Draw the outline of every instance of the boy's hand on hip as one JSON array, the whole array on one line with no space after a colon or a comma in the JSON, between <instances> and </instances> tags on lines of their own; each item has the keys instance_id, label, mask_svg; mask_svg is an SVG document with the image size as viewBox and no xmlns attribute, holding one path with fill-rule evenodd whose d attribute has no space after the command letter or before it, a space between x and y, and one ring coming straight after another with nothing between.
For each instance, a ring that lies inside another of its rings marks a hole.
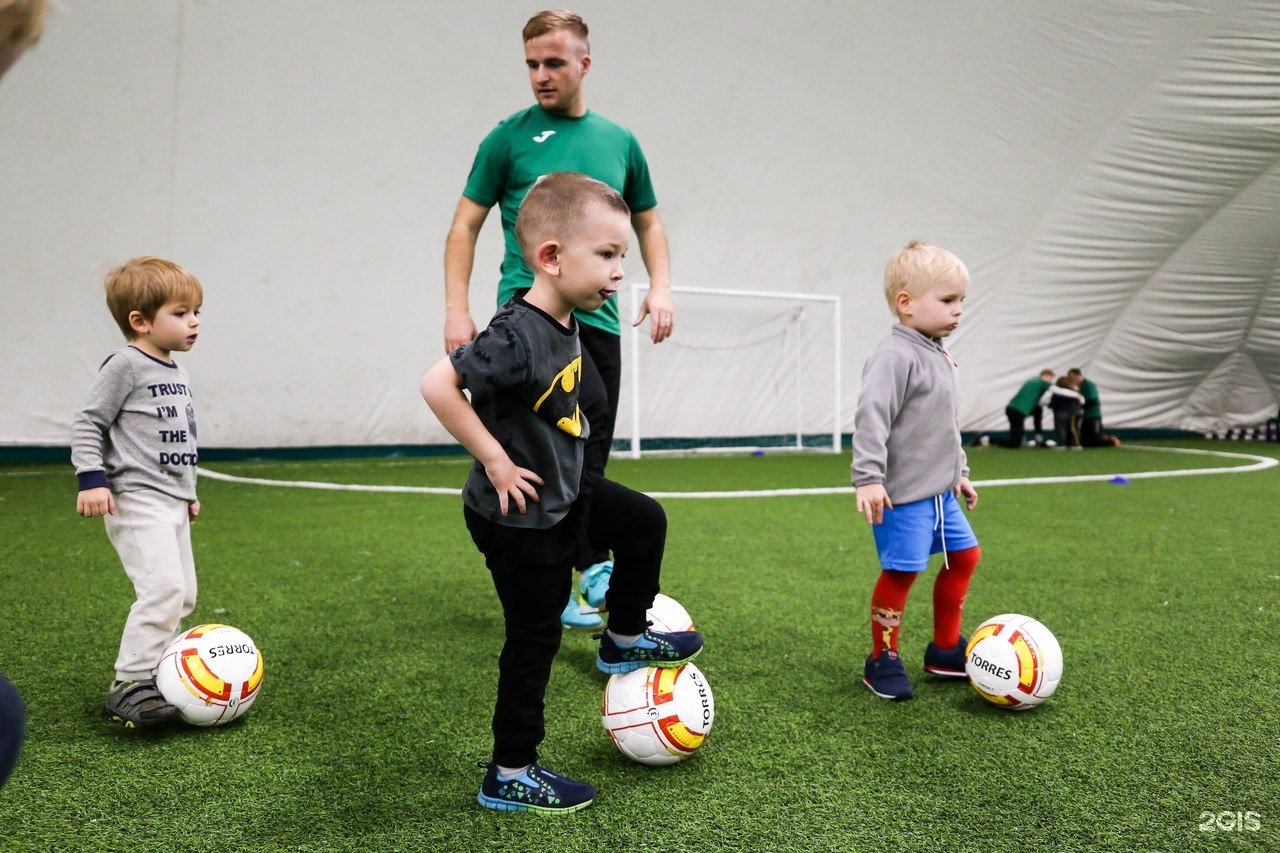
<instances>
[{"instance_id":1,"label":"boy's hand on hip","mask_svg":"<svg viewBox=\"0 0 1280 853\"><path fill-rule=\"evenodd\" d=\"M517 466L507 458L486 467L486 475L497 491L501 515L508 516L511 502L522 515L526 512L526 497L536 502L539 498L534 484L543 485L543 480L531 470Z\"/></svg>"},{"instance_id":2,"label":"boy's hand on hip","mask_svg":"<svg viewBox=\"0 0 1280 853\"><path fill-rule=\"evenodd\" d=\"M864 515L868 523L876 525L883 523L883 513L886 508L892 509L893 505L882 484L871 484L856 488L856 506L858 511Z\"/></svg>"},{"instance_id":3,"label":"boy's hand on hip","mask_svg":"<svg viewBox=\"0 0 1280 853\"><path fill-rule=\"evenodd\" d=\"M91 518L115 513L115 504L113 495L108 487L96 487L78 492L77 499L77 511L80 516Z\"/></svg>"}]
</instances>

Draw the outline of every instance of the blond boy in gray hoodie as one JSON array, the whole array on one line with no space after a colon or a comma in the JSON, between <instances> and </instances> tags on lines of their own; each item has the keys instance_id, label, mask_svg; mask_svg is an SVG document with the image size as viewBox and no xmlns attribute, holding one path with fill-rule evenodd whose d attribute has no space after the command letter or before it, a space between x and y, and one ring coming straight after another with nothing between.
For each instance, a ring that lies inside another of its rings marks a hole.
<instances>
[{"instance_id":1,"label":"blond boy in gray hoodie","mask_svg":"<svg viewBox=\"0 0 1280 853\"><path fill-rule=\"evenodd\" d=\"M898 636L908 592L917 575L926 569L931 554L942 552L945 558L934 585L934 634L924 653L924 671L944 678L965 678L965 637L960 633L963 602L981 551L958 500L971 510L978 504L961 441L958 417L958 366L941 342L958 327L969 282L968 269L955 255L937 246L912 241L888 262L885 272L885 297L899 321L866 360L855 418L852 473L858 511L872 524L881 571L871 598L872 651L864 665L864 684L882 699L907 700L915 695L898 652Z\"/></svg>"}]
</instances>

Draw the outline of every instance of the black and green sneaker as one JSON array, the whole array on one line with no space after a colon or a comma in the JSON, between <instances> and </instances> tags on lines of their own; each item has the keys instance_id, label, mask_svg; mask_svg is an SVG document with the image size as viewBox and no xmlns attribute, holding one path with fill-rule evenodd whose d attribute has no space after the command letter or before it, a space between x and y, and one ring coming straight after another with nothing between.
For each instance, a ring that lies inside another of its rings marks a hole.
<instances>
[{"instance_id":1,"label":"black and green sneaker","mask_svg":"<svg viewBox=\"0 0 1280 853\"><path fill-rule=\"evenodd\" d=\"M178 716L178 708L167 702L152 680L124 680L114 682L102 711L102 719L122 724L126 728L142 728L170 721Z\"/></svg>"}]
</instances>

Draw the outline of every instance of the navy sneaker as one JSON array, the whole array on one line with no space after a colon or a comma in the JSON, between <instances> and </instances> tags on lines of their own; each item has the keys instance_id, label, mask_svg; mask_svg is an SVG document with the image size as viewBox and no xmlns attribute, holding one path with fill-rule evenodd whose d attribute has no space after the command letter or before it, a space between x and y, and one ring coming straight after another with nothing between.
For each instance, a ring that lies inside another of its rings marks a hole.
<instances>
[{"instance_id":1,"label":"navy sneaker","mask_svg":"<svg viewBox=\"0 0 1280 853\"><path fill-rule=\"evenodd\" d=\"M498 776L495 764L479 764L487 769L477 797L477 802L487 808L504 811L531 811L542 814L557 814L578 811L591 805L596 796L596 789L588 783L567 779L535 763L513 779L505 779Z\"/></svg>"},{"instance_id":2,"label":"navy sneaker","mask_svg":"<svg viewBox=\"0 0 1280 853\"><path fill-rule=\"evenodd\" d=\"M951 678L966 678L966 655L967 639L961 634L958 642L954 647L947 649L941 648L931 641L927 645L924 656L924 671L934 675Z\"/></svg>"},{"instance_id":3,"label":"navy sneaker","mask_svg":"<svg viewBox=\"0 0 1280 853\"><path fill-rule=\"evenodd\" d=\"M897 701L913 699L914 693L905 671L905 667L896 651L885 650L875 657L868 656L864 668L864 684L876 695L882 698Z\"/></svg>"},{"instance_id":4,"label":"navy sneaker","mask_svg":"<svg viewBox=\"0 0 1280 853\"><path fill-rule=\"evenodd\" d=\"M605 605L606 596L614 566L612 559L594 564L582 571L579 583L579 591L586 602L590 607L600 608Z\"/></svg>"},{"instance_id":5,"label":"navy sneaker","mask_svg":"<svg viewBox=\"0 0 1280 853\"><path fill-rule=\"evenodd\" d=\"M676 667L694 659L702 651L703 639L697 631L671 632L660 632L649 629L645 631L634 645L625 648L617 645L607 632L592 636L600 640L600 646L597 658L597 668L607 674L619 674L650 666L666 668Z\"/></svg>"}]
</instances>

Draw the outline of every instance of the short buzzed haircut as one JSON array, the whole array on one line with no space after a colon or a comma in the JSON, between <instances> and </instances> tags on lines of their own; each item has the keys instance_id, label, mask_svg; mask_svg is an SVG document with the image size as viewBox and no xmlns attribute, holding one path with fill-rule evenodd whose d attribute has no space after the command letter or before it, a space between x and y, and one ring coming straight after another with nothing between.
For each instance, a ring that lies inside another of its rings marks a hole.
<instances>
[{"instance_id":1,"label":"short buzzed haircut","mask_svg":"<svg viewBox=\"0 0 1280 853\"><path fill-rule=\"evenodd\" d=\"M196 277L172 261L153 256L138 256L108 273L105 283L106 299L109 310L127 340L133 340L137 337L129 322L130 313L137 311L149 321L154 320L157 313L166 303L184 300L197 309L203 300L201 284Z\"/></svg>"},{"instance_id":2,"label":"short buzzed haircut","mask_svg":"<svg viewBox=\"0 0 1280 853\"><path fill-rule=\"evenodd\" d=\"M515 224L515 232L521 252L530 268L535 267L537 247L550 240L566 243L576 238L591 206L599 205L629 217L631 210L619 193L607 184L576 172L554 172L540 177L528 191L520 207Z\"/></svg>"},{"instance_id":3,"label":"short buzzed haircut","mask_svg":"<svg viewBox=\"0 0 1280 853\"><path fill-rule=\"evenodd\" d=\"M911 241L886 263L884 275L884 290L886 299L892 311L897 312L896 301L897 295L904 291L915 297L926 291L929 284L951 275L959 276L967 285L969 278L969 272L963 262L949 251L935 245L919 241Z\"/></svg>"},{"instance_id":4,"label":"short buzzed haircut","mask_svg":"<svg viewBox=\"0 0 1280 853\"><path fill-rule=\"evenodd\" d=\"M589 54L589 31L587 25L579 15L568 10L556 9L539 12L529 19L522 32L522 36L525 43L558 29L564 29L576 35L583 42Z\"/></svg>"}]
</instances>

